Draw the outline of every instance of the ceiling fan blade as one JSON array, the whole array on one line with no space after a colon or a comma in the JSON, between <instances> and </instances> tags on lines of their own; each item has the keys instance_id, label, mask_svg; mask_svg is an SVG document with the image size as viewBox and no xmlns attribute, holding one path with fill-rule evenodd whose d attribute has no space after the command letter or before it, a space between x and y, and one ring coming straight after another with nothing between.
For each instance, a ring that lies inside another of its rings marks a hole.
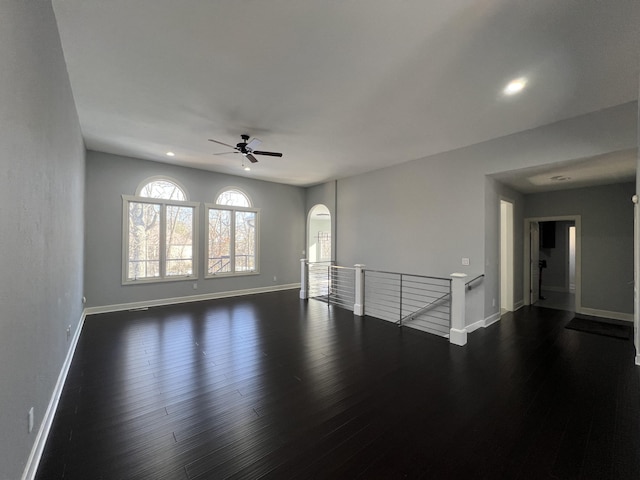
<instances>
[{"instance_id":1,"label":"ceiling fan blade","mask_svg":"<svg viewBox=\"0 0 640 480\"><path fill-rule=\"evenodd\" d=\"M259 146L262 142L262 141L256 138L253 138L247 143L246 147L247 149L252 151L259 147Z\"/></svg>"},{"instance_id":2,"label":"ceiling fan blade","mask_svg":"<svg viewBox=\"0 0 640 480\"><path fill-rule=\"evenodd\" d=\"M246 159L247 157L251 163L257 163L258 161L251 153L247 153L246 155Z\"/></svg>"},{"instance_id":3,"label":"ceiling fan blade","mask_svg":"<svg viewBox=\"0 0 640 480\"><path fill-rule=\"evenodd\" d=\"M233 152L229 152L213 153L212 155L218 156L219 155L236 154L241 153L238 151L231 151Z\"/></svg>"},{"instance_id":4,"label":"ceiling fan blade","mask_svg":"<svg viewBox=\"0 0 640 480\"><path fill-rule=\"evenodd\" d=\"M216 140L210 139L207 140L214 143L217 143L237 150L237 147L232 145L227 144Z\"/></svg>"},{"instance_id":5,"label":"ceiling fan blade","mask_svg":"<svg viewBox=\"0 0 640 480\"><path fill-rule=\"evenodd\" d=\"M252 153L259 155L273 156L276 157L281 157L284 155L281 153L276 152L260 151L255 151L255 149Z\"/></svg>"}]
</instances>

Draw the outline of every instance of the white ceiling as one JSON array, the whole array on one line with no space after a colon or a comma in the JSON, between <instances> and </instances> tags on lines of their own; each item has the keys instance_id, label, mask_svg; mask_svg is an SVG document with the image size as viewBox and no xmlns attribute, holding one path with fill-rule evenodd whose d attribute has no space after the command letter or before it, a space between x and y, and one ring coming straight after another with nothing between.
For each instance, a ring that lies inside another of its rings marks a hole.
<instances>
[{"instance_id":1,"label":"white ceiling","mask_svg":"<svg viewBox=\"0 0 640 480\"><path fill-rule=\"evenodd\" d=\"M72 88L87 148L101 151L297 185L310 185L458 148L638 99L640 18L640 0L357 0L339 1L267 0L53 0ZM261 149L284 152L283 158L262 157L249 174L241 170L241 155L211 155L228 149L207 141L210 137L232 145L238 142L243 132L262 139ZM529 85L521 95L506 98L501 91L509 79L526 75ZM172 159L164 155L167 150L177 153Z\"/></svg>"}]
</instances>

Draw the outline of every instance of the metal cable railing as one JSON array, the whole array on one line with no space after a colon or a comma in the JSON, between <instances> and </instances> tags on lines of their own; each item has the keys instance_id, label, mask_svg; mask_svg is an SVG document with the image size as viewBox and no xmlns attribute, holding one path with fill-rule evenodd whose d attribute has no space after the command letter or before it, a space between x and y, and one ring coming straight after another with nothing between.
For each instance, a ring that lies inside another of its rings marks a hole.
<instances>
[{"instance_id":1,"label":"metal cable railing","mask_svg":"<svg viewBox=\"0 0 640 480\"><path fill-rule=\"evenodd\" d=\"M391 321L401 326L406 325L438 335L446 337L449 333L451 318L451 279L445 278L370 270L365 270L365 315L380 318L384 320Z\"/></svg>"},{"instance_id":2,"label":"metal cable railing","mask_svg":"<svg viewBox=\"0 0 640 480\"><path fill-rule=\"evenodd\" d=\"M309 262L309 297L326 302L330 305L335 305L353 311L355 300L355 268L336 266L331 262Z\"/></svg>"},{"instance_id":3,"label":"metal cable railing","mask_svg":"<svg viewBox=\"0 0 640 480\"><path fill-rule=\"evenodd\" d=\"M335 266L330 266L330 286L328 298L328 304L338 306L345 309L353 311L355 300L355 268Z\"/></svg>"},{"instance_id":4,"label":"metal cable railing","mask_svg":"<svg viewBox=\"0 0 640 480\"><path fill-rule=\"evenodd\" d=\"M333 265L333 262L309 262L303 259L301 287L301 298L313 298L353 311L359 316L369 316L392 322L400 326L407 326L433 334L449 338L452 343L463 346L466 342L465 317L465 291L470 290L484 278L484 273L464 282L466 274L453 274L449 277L440 277L393 272L365 269L363 265L357 265L353 268Z\"/></svg>"},{"instance_id":5,"label":"metal cable railing","mask_svg":"<svg viewBox=\"0 0 640 480\"><path fill-rule=\"evenodd\" d=\"M308 262L309 290L309 298L314 298L327 301L329 292L330 280L330 268L334 263L330 261L324 262Z\"/></svg>"}]
</instances>

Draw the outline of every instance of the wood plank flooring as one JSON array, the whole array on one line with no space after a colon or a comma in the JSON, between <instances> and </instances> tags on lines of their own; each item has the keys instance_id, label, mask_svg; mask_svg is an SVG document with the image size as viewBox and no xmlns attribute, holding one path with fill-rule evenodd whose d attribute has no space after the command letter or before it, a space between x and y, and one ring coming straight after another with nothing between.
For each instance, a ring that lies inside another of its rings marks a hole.
<instances>
[{"instance_id":1,"label":"wood plank flooring","mask_svg":"<svg viewBox=\"0 0 640 480\"><path fill-rule=\"evenodd\" d=\"M640 479L640 367L633 366L633 342L564 329L572 313L530 306L506 317L493 326L471 333L467 347L451 346L447 340L371 318L355 318L352 313L317 302L298 300L296 290L229 299L91 316L87 318L40 466L37 479L157 479L288 478L569 479Z\"/></svg>"}]
</instances>

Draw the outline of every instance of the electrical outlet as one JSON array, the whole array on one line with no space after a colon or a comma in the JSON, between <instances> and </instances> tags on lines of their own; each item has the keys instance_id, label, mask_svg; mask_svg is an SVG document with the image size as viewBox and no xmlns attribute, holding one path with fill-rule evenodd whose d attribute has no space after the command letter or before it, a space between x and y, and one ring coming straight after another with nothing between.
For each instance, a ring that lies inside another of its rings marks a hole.
<instances>
[{"instance_id":1,"label":"electrical outlet","mask_svg":"<svg viewBox=\"0 0 640 480\"><path fill-rule=\"evenodd\" d=\"M492 305L494 308L496 305L496 300L497 299L493 298Z\"/></svg>"},{"instance_id":2,"label":"electrical outlet","mask_svg":"<svg viewBox=\"0 0 640 480\"><path fill-rule=\"evenodd\" d=\"M71 336L71 325L69 325L66 330L67 340L69 340Z\"/></svg>"},{"instance_id":3,"label":"electrical outlet","mask_svg":"<svg viewBox=\"0 0 640 480\"><path fill-rule=\"evenodd\" d=\"M274 274L273 279L274 282L277 281L277 275L276 277Z\"/></svg>"},{"instance_id":4,"label":"electrical outlet","mask_svg":"<svg viewBox=\"0 0 640 480\"><path fill-rule=\"evenodd\" d=\"M462 258L462 265L465 266L469 266L470 264L470 259L468 258Z\"/></svg>"},{"instance_id":5,"label":"electrical outlet","mask_svg":"<svg viewBox=\"0 0 640 480\"><path fill-rule=\"evenodd\" d=\"M197 282L194 282L193 285L193 289L196 290L198 289L198 285Z\"/></svg>"},{"instance_id":6,"label":"electrical outlet","mask_svg":"<svg viewBox=\"0 0 640 480\"><path fill-rule=\"evenodd\" d=\"M28 431L30 434L33 430L34 426L34 407L31 407L28 412Z\"/></svg>"}]
</instances>

